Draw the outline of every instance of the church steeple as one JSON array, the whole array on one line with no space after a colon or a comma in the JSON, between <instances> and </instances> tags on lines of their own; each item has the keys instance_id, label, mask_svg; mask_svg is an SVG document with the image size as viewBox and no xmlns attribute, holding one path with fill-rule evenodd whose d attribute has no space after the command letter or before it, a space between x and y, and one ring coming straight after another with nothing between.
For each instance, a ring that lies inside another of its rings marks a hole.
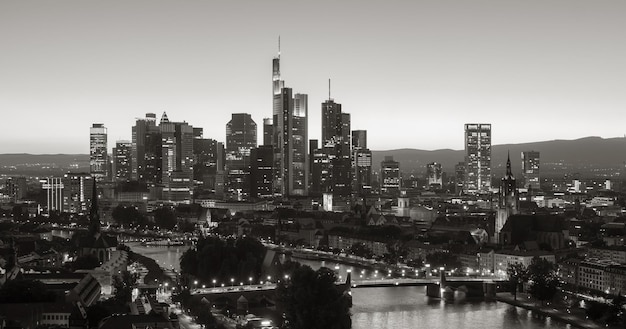
<instances>
[{"instance_id":1,"label":"church steeple","mask_svg":"<svg viewBox=\"0 0 626 329\"><path fill-rule=\"evenodd\" d=\"M513 177L511 167L510 154L510 150L507 155L506 173L506 175L505 177L509 179Z\"/></svg>"},{"instance_id":2,"label":"church steeple","mask_svg":"<svg viewBox=\"0 0 626 329\"><path fill-rule=\"evenodd\" d=\"M95 176L92 180L93 180L93 188L92 195L90 212L89 217L90 221L89 226L89 230L90 234L94 236L100 233L101 229L100 224L100 219L98 205L98 196Z\"/></svg>"}]
</instances>

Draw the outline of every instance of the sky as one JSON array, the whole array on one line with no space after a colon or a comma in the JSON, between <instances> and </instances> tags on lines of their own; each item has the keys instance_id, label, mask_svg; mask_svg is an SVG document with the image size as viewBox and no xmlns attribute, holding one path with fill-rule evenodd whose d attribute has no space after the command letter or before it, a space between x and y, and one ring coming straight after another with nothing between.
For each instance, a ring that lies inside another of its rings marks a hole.
<instances>
[{"instance_id":1,"label":"sky","mask_svg":"<svg viewBox=\"0 0 626 329\"><path fill-rule=\"evenodd\" d=\"M165 111L171 121L185 121L204 130L204 137L225 141L225 127L232 113L250 113L257 124L261 142L263 119L272 115L271 63L278 50L278 35L281 40L281 73L287 87L309 95L309 139L321 136L321 103L328 98L328 78L332 79L331 95L352 118L352 129L367 129L369 149L378 150L409 148L431 150L447 148L462 149L464 123L492 123L492 144L520 143L558 139L574 139L587 136L622 137L626 132L623 122L626 96L626 1L590 0L436 0L248 1L114 0L98 1L0 0L0 112L3 124L0 130L0 153L89 153L89 129L92 123L103 123L108 129L109 149L118 140L130 140L133 122L150 111L159 117Z\"/></svg>"}]
</instances>

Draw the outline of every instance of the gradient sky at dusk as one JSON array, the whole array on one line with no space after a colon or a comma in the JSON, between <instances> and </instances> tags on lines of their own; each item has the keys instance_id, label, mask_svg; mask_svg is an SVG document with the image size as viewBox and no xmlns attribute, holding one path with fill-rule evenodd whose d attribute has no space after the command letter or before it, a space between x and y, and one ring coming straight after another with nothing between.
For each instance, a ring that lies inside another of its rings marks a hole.
<instances>
[{"instance_id":1,"label":"gradient sky at dusk","mask_svg":"<svg viewBox=\"0 0 626 329\"><path fill-rule=\"evenodd\" d=\"M204 130L204 136L222 141L231 113L250 112L262 135L262 118L272 116L271 61L277 52L277 38L282 36L281 71L287 87L309 95L309 138L320 137L320 105L328 96L328 78L332 78L332 96L352 117L352 129L367 129L370 149L418 148L422 149L463 148L463 124L473 122L492 123L494 144L515 143L589 136L617 137L625 134L624 115L626 104L626 1L554 0L508 1L504 0L360 1L168 1L160 0L52 1L0 1L0 108L3 118L0 130L0 153L89 153L89 128L93 122L103 123L109 130L109 148L119 139L130 140L133 121L147 112L161 113L166 110L171 121L185 121Z\"/></svg>"}]
</instances>

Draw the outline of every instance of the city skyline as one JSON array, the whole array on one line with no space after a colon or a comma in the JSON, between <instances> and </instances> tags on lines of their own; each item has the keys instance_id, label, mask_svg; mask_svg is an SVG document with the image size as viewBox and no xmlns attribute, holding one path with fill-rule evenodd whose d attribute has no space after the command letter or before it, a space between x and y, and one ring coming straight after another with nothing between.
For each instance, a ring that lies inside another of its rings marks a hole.
<instances>
[{"instance_id":1,"label":"city skyline","mask_svg":"<svg viewBox=\"0 0 626 329\"><path fill-rule=\"evenodd\" d=\"M89 153L89 126L101 122L108 130L109 152L117 140L130 140L133 122L149 111L160 116L165 111L172 120L204 128L204 136L224 142L225 126L232 113L250 113L257 124L271 115L272 100L269 95L272 58L278 54L278 35L281 39L281 77L287 86L309 96L309 139L320 139L321 124L320 104L328 99L328 78L332 78L332 96L352 118L352 130L368 130L368 147L373 150L406 148L427 149L463 149L463 124L479 121L493 125L493 145L560 139L574 139L587 136L620 137L625 133L618 120L606 120L618 116L626 101L619 87L626 82L626 69L622 59L626 53L625 23L620 17L626 4L616 1L597 2L567 1L511 3L484 1L470 5L460 1L403 3L374 2L297 4L277 2L210 3L193 1L184 5L169 1L149 1L92 3L57 1L0 3L0 40L6 48L0 55L0 106L16 124L2 127L0 153ZM282 19L267 19L276 14Z\"/></svg>"}]
</instances>

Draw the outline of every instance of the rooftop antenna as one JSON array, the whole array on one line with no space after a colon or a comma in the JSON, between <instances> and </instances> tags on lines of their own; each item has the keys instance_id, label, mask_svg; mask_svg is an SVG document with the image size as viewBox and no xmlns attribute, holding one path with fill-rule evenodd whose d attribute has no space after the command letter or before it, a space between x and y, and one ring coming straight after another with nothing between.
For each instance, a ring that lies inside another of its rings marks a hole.
<instances>
[{"instance_id":1,"label":"rooftop antenna","mask_svg":"<svg viewBox=\"0 0 626 329\"><path fill-rule=\"evenodd\" d=\"M329 91L329 98L327 99L331 100L331 80L330 77L328 81L329 85L328 84Z\"/></svg>"},{"instance_id":2,"label":"rooftop antenna","mask_svg":"<svg viewBox=\"0 0 626 329\"><path fill-rule=\"evenodd\" d=\"M280 36L279 34L278 41L278 56L280 59L280 54L281 52L280 47L281 49L280 44Z\"/></svg>"}]
</instances>

